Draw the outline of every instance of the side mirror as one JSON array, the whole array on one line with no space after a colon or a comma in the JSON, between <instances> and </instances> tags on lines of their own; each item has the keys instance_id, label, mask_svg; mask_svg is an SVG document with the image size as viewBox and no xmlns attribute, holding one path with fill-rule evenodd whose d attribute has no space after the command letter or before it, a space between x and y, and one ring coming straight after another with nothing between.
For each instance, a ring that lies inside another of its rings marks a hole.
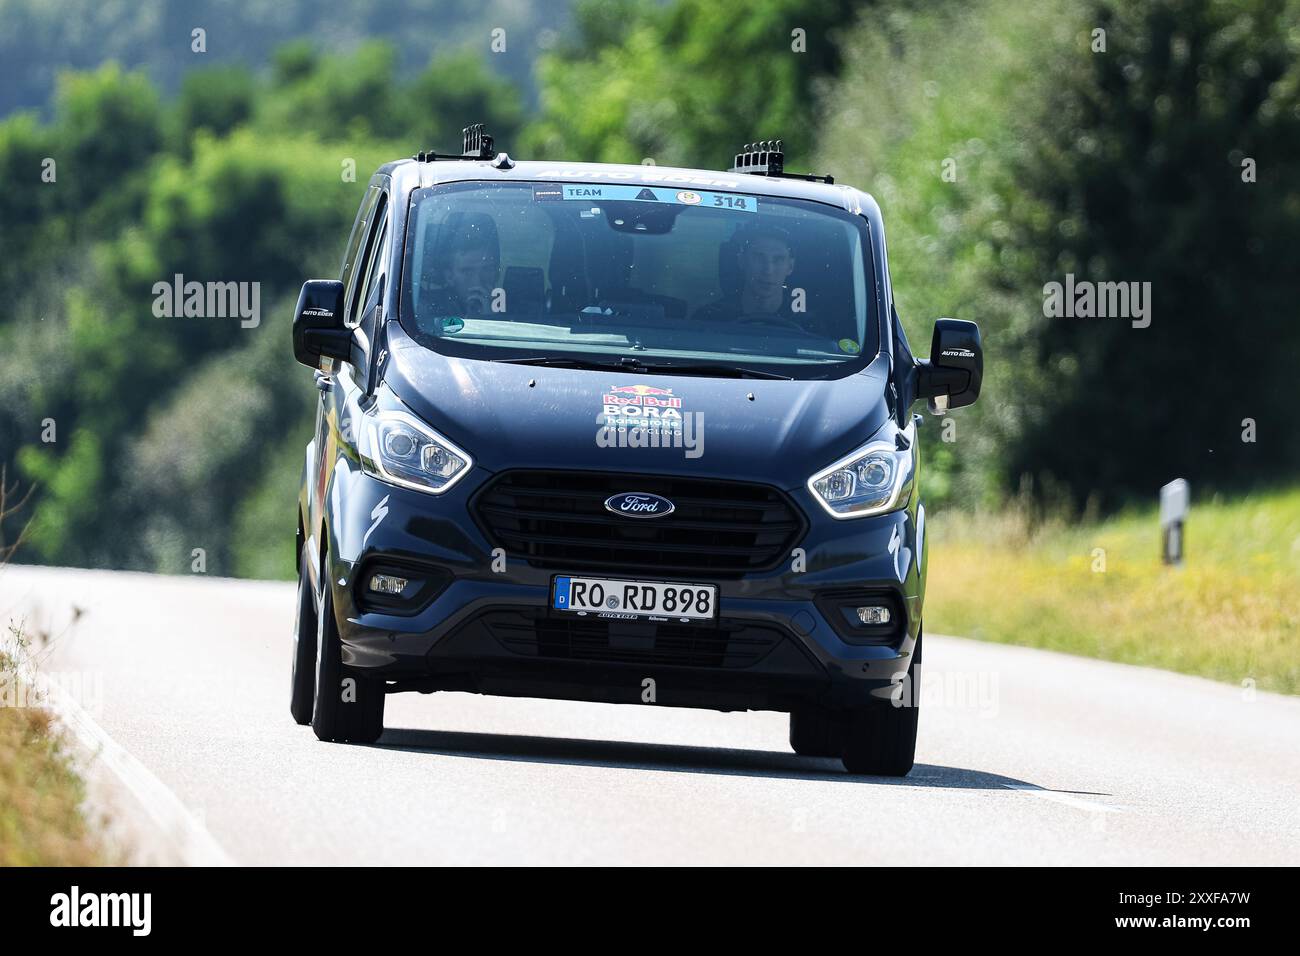
<instances>
[{"instance_id":1,"label":"side mirror","mask_svg":"<svg viewBox=\"0 0 1300 956\"><path fill-rule=\"evenodd\" d=\"M935 323L929 360L918 363L916 397L930 399L930 410L937 415L952 409L973 404L980 393L982 376L982 344L978 326L973 322L941 317Z\"/></svg>"},{"instance_id":2,"label":"side mirror","mask_svg":"<svg viewBox=\"0 0 1300 956\"><path fill-rule=\"evenodd\" d=\"M308 280L302 287L295 311L292 334L294 354L297 361L312 368L319 368L321 358L348 360L351 354L352 330L344 326L344 286L338 280Z\"/></svg>"}]
</instances>

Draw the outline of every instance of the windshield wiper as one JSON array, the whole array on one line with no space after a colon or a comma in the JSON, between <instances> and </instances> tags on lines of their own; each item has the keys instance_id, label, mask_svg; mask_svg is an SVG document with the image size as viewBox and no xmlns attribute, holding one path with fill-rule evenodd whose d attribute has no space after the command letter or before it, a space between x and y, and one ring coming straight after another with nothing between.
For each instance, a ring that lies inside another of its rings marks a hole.
<instances>
[{"instance_id":1,"label":"windshield wiper","mask_svg":"<svg viewBox=\"0 0 1300 956\"><path fill-rule=\"evenodd\" d=\"M791 380L791 376L749 368L724 364L694 363L647 362L631 357L622 357L616 361L600 361L568 357L527 357L529 358L498 359L493 361L509 364L600 370L639 372L654 374L672 374L779 380Z\"/></svg>"},{"instance_id":2,"label":"windshield wiper","mask_svg":"<svg viewBox=\"0 0 1300 956\"><path fill-rule=\"evenodd\" d=\"M616 362L603 362L578 358L562 357L530 357L526 358L495 359L491 361L496 363L581 369L622 371L630 369L639 371L640 367L633 359L633 364L629 365Z\"/></svg>"},{"instance_id":3,"label":"windshield wiper","mask_svg":"<svg viewBox=\"0 0 1300 956\"><path fill-rule=\"evenodd\" d=\"M637 371L656 372L666 374L693 375L774 380L792 380L791 376L745 367L722 364L700 363L687 363L679 364L663 362L664 363L640 363L629 367Z\"/></svg>"}]
</instances>

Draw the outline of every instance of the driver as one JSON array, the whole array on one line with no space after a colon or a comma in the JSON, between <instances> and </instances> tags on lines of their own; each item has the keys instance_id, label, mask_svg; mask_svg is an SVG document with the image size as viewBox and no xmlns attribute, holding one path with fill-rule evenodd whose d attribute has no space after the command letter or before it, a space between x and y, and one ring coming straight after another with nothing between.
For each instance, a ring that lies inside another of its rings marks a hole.
<instances>
[{"instance_id":1,"label":"driver","mask_svg":"<svg viewBox=\"0 0 1300 956\"><path fill-rule=\"evenodd\" d=\"M694 317L701 321L730 321L747 316L762 316L767 315L792 318L789 292L785 284L795 267L793 244L788 233L778 226L758 226L743 230L737 234L742 243L738 259L741 279L738 292L729 294L698 309Z\"/></svg>"},{"instance_id":2,"label":"driver","mask_svg":"<svg viewBox=\"0 0 1300 956\"><path fill-rule=\"evenodd\" d=\"M487 215L475 215L462 218L453 214L440 230L441 235L426 260L421 279L421 313L431 319L452 316L482 315L490 310L500 271L500 248L495 222Z\"/></svg>"}]
</instances>

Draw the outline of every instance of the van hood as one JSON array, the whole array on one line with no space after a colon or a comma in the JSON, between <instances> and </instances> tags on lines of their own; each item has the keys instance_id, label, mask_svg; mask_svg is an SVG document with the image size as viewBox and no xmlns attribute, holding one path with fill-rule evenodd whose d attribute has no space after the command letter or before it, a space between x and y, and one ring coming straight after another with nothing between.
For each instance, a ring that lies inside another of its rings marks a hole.
<instances>
[{"instance_id":1,"label":"van hood","mask_svg":"<svg viewBox=\"0 0 1300 956\"><path fill-rule=\"evenodd\" d=\"M530 366L449 357L424 348L405 336L392 336L383 378L391 392L420 418L470 454L477 465L494 472L512 468L598 469L603 471L680 474L761 481L788 490L803 486L811 475L868 440L889 418L884 392L889 363L881 356L860 372L839 380L795 381L716 378ZM630 422L646 417L680 421L683 447L627 447L616 444L617 434L602 428L607 404Z\"/></svg>"}]
</instances>

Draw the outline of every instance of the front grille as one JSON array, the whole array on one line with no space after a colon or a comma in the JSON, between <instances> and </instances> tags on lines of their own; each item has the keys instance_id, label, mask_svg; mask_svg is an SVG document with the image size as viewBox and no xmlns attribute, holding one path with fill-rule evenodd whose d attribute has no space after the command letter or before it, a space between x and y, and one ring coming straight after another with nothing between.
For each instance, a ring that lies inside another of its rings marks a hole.
<instances>
[{"instance_id":1,"label":"front grille","mask_svg":"<svg viewBox=\"0 0 1300 956\"><path fill-rule=\"evenodd\" d=\"M487 611L480 621L504 648L516 654L549 659L706 668L744 669L757 663L786 637L777 627L723 621L713 627L552 616L541 609Z\"/></svg>"},{"instance_id":2,"label":"front grille","mask_svg":"<svg viewBox=\"0 0 1300 956\"><path fill-rule=\"evenodd\" d=\"M573 570L631 571L660 570L675 576L733 577L752 571L769 569L786 558L806 527L801 513L780 490L766 485L714 479L572 471L505 471L487 486L473 504L487 535L511 557L524 560L534 567ZM630 518L611 513L604 508L605 499L622 492L645 492L666 497L676 505L672 514L657 518Z\"/></svg>"}]
</instances>

